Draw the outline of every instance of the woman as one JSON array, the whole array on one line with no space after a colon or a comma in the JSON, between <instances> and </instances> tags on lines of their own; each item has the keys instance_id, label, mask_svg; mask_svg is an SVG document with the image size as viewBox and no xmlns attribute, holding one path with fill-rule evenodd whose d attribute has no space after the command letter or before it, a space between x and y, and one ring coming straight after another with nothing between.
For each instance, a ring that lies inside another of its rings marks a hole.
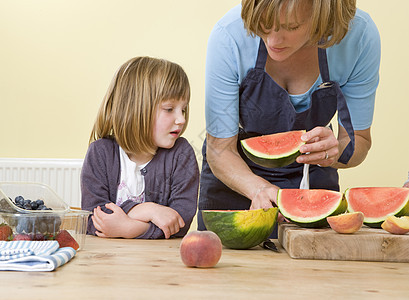
<instances>
[{"instance_id":1,"label":"woman","mask_svg":"<svg viewBox=\"0 0 409 300\"><path fill-rule=\"evenodd\" d=\"M337 169L355 167L364 160L371 146L370 129L373 115L375 94L379 79L380 49L380 39L376 26L368 14L356 8L354 0L243 0L242 4L229 11L214 27L209 40L206 67L206 120L207 138L204 144L199 203L199 209L249 209L267 208L275 205L278 188L299 188L305 166L309 166L309 187L339 190ZM240 139L250 136L261 135L300 129L308 130L302 137L306 143L301 149L302 155L298 157L296 162L284 168L269 169L255 165L244 156L238 143ZM328 124L338 111L338 133L336 137ZM198 218L198 229L205 229L200 212Z\"/></svg>"}]
</instances>

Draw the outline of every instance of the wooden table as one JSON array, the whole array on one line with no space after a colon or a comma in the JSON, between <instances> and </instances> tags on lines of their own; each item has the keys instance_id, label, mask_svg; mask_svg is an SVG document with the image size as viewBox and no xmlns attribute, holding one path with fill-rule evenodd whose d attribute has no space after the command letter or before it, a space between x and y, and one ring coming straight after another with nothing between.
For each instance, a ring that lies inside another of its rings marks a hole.
<instances>
[{"instance_id":1,"label":"wooden table","mask_svg":"<svg viewBox=\"0 0 409 300\"><path fill-rule=\"evenodd\" d=\"M72 261L53 272L0 272L1 299L211 299L349 299L353 298L388 299L409 299L409 263L395 263L291 259L275 240L275 242L281 252L277 253L257 247L249 250L233 250L224 248L221 259L215 268L205 269L184 267L179 255L179 246L182 239L164 240L140 240L106 239L87 236L84 249L78 252Z\"/></svg>"}]
</instances>

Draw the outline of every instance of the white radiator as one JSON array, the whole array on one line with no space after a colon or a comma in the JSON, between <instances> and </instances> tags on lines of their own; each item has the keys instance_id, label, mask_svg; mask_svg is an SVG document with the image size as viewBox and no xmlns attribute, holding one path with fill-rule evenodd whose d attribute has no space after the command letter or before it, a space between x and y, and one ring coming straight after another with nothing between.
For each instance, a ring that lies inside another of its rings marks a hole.
<instances>
[{"instance_id":1,"label":"white radiator","mask_svg":"<svg viewBox=\"0 0 409 300\"><path fill-rule=\"evenodd\" d=\"M37 182L49 185L69 206L80 207L81 203L80 178L81 168L83 163L83 159L49 159L15 158L0 158L0 181L12 181Z\"/></svg>"}]
</instances>

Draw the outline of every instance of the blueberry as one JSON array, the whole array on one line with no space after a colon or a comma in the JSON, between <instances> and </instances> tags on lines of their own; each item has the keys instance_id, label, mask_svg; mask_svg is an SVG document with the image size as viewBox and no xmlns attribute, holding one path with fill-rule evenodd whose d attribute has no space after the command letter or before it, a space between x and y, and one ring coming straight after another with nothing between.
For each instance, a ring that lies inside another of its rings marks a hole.
<instances>
[{"instance_id":1,"label":"blueberry","mask_svg":"<svg viewBox=\"0 0 409 300\"><path fill-rule=\"evenodd\" d=\"M16 227L15 229L17 233L22 233L24 229L23 226L24 226L23 224L19 222Z\"/></svg>"},{"instance_id":2,"label":"blueberry","mask_svg":"<svg viewBox=\"0 0 409 300\"><path fill-rule=\"evenodd\" d=\"M17 233L21 233L26 232L24 233L29 233L31 232L33 227L31 222L30 222L29 218L20 217L19 221L18 219L18 224L16 228Z\"/></svg>"},{"instance_id":3,"label":"blueberry","mask_svg":"<svg viewBox=\"0 0 409 300\"><path fill-rule=\"evenodd\" d=\"M29 203L25 203L23 207L23 208L27 210L31 210L31 204Z\"/></svg>"},{"instance_id":4,"label":"blueberry","mask_svg":"<svg viewBox=\"0 0 409 300\"><path fill-rule=\"evenodd\" d=\"M48 228L48 232L50 233L54 233L55 231L55 227L53 223L49 223L47 224Z\"/></svg>"},{"instance_id":5,"label":"blueberry","mask_svg":"<svg viewBox=\"0 0 409 300\"><path fill-rule=\"evenodd\" d=\"M40 199L39 199L34 202L36 202L38 206L43 205L44 205L44 201Z\"/></svg>"},{"instance_id":6,"label":"blueberry","mask_svg":"<svg viewBox=\"0 0 409 300\"><path fill-rule=\"evenodd\" d=\"M39 205L37 209L40 210L45 210L48 208L44 205Z\"/></svg>"},{"instance_id":7,"label":"blueberry","mask_svg":"<svg viewBox=\"0 0 409 300\"><path fill-rule=\"evenodd\" d=\"M46 222L42 221L39 225L39 227L38 227L40 232L44 234L48 232L47 231L48 227Z\"/></svg>"},{"instance_id":8,"label":"blueberry","mask_svg":"<svg viewBox=\"0 0 409 300\"><path fill-rule=\"evenodd\" d=\"M14 201L15 201L16 204L21 204L19 203L23 204L24 202L24 200L23 196L17 196Z\"/></svg>"},{"instance_id":9,"label":"blueberry","mask_svg":"<svg viewBox=\"0 0 409 300\"><path fill-rule=\"evenodd\" d=\"M38 206L39 205L35 202L31 202L31 204L30 205L32 210L37 210Z\"/></svg>"}]
</instances>

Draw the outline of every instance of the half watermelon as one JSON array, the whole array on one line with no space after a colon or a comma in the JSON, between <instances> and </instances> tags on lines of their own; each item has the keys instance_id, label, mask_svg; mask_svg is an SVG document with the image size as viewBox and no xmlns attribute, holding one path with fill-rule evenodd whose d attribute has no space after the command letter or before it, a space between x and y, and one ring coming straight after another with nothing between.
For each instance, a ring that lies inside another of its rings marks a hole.
<instances>
[{"instance_id":1,"label":"half watermelon","mask_svg":"<svg viewBox=\"0 0 409 300\"><path fill-rule=\"evenodd\" d=\"M276 206L265 211L264 209L248 210L203 210L202 213L204 223L207 229L216 233L219 237L225 247L235 249L246 249L254 247L264 241L269 237L273 230L277 220L278 210Z\"/></svg>"},{"instance_id":2,"label":"half watermelon","mask_svg":"<svg viewBox=\"0 0 409 300\"><path fill-rule=\"evenodd\" d=\"M277 204L282 215L289 220L302 227L313 228L318 228L328 226L328 223L326 219L328 216L337 215L343 213L347 210L347 203L341 192L329 190L317 189L307 190L309 189L279 189L277 199Z\"/></svg>"},{"instance_id":3,"label":"half watermelon","mask_svg":"<svg viewBox=\"0 0 409 300\"><path fill-rule=\"evenodd\" d=\"M247 157L256 164L269 168L283 167L293 163L300 154L300 148L305 142L301 140L301 136L305 133L304 129L299 131L292 131L254 137L241 140L242 149Z\"/></svg>"},{"instance_id":4,"label":"half watermelon","mask_svg":"<svg viewBox=\"0 0 409 300\"><path fill-rule=\"evenodd\" d=\"M389 187L357 187L348 189L344 192L348 205L348 211L352 212L361 211L364 215L364 224L371 227L380 228L382 223L390 214L398 217L402 216L409 215L409 188Z\"/></svg>"}]
</instances>

